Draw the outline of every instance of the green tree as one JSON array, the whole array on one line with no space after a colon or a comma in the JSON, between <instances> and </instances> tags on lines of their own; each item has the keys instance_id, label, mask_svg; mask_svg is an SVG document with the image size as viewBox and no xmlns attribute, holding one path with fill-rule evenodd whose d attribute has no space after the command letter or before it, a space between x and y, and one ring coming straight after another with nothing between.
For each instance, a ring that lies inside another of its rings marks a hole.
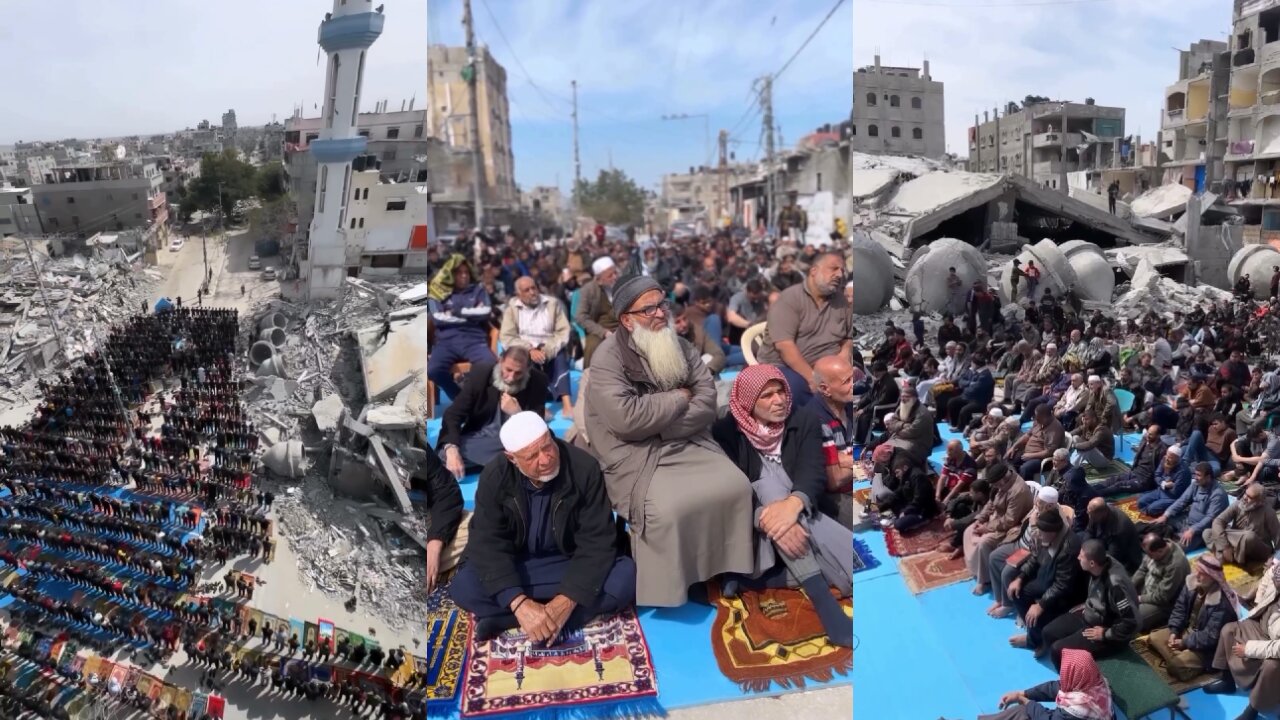
<instances>
[{"instance_id":1,"label":"green tree","mask_svg":"<svg viewBox=\"0 0 1280 720\"><path fill-rule=\"evenodd\" d=\"M224 217L229 217L236 203L260 194L258 173L252 165L239 159L235 150L227 150L221 153L205 153L201 160L201 173L188 187L188 195L180 202L180 212L187 216L196 211L212 211L220 208Z\"/></svg>"},{"instance_id":2,"label":"green tree","mask_svg":"<svg viewBox=\"0 0 1280 720\"><path fill-rule=\"evenodd\" d=\"M288 190L288 186L283 165L280 161L274 161L259 168L256 173L255 184L257 188L257 195L265 202L271 202L285 195Z\"/></svg>"},{"instance_id":3,"label":"green tree","mask_svg":"<svg viewBox=\"0 0 1280 720\"><path fill-rule=\"evenodd\" d=\"M636 183L621 170L601 170L595 181L581 180L574 191L574 198L579 213L590 217L601 223L612 224L639 224L643 221L645 202L645 193Z\"/></svg>"}]
</instances>

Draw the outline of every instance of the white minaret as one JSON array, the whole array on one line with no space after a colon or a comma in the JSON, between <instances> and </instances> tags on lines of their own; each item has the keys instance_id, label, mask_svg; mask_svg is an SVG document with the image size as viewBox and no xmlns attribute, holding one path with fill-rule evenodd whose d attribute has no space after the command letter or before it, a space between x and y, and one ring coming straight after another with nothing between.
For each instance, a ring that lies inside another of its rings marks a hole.
<instances>
[{"instance_id":1,"label":"white minaret","mask_svg":"<svg viewBox=\"0 0 1280 720\"><path fill-rule=\"evenodd\" d=\"M321 132L308 146L317 163L317 184L314 213L309 232L309 248L304 270L308 299L336 298L345 282L346 244L344 225L353 159L365 152L368 141L358 133L357 123L366 52L382 32L385 18L380 4L375 11L370 0L333 0L333 9L320 24L318 42L328 54L325 95Z\"/></svg>"}]
</instances>

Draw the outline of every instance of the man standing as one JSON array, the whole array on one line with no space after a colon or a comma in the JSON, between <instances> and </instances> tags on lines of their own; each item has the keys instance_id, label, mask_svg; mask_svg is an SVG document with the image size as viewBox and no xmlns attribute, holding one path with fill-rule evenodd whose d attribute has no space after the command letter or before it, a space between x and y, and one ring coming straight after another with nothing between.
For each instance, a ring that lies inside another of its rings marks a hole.
<instances>
[{"instance_id":1,"label":"man standing","mask_svg":"<svg viewBox=\"0 0 1280 720\"><path fill-rule=\"evenodd\" d=\"M1109 212L1114 215L1116 212L1116 202L1120 189L1118 181L1114 180L1107 188Z\"/></svg>"},{"instance_id":2,"label":"man standing","mask_svg":"<svg viewBox=\"0 0 1280 720\"><path fill-rule=\"evenodd\" d=\"M446 409L438 442L439 451L450 471L460 479L468 469L483 468L501 452L499 430L505 419L525 410L536 411L541 415L546 403L547 379L541 372L530 367L530 351L521 346L505 348L499 363L477 363L470 371L456 400Z\"/></svg>"},{"instance_id":3,"label":"man standing","mask_svg":"<svg viewBox=\"0 0 1280 720\"><path fill-rule=\"evenodd\" d=\"M788 192L788 205L779 212L777 223L779 237L798 243L804 243L804 235L807 230L808 219L805 211L798 206L798 192L793 190Z\"/></svg>"},{"instance_id":4,"label":"man standing","mask_svg":"<svg viewBox=\"0 0 1280 720\"><path fill-rule=\"evenodd\" d=\"M595 351L604 340L611 336L618 326L618 321L613 304L613 287L618 277L618 271L612 258L603 255L592 263L593 279L579 290L578 306L574 314L574 323L583 330L586 336L583 351L583 366L584 370L590 367L590 362Z\"/></svg>"},{"instance_id":5,"label":"man standing","mask_svg":"<svg viewBox=\"0 0 1280 720\"><path fill-rule=\"evenodd\" d=\"M777 365L786 376L795 404L806 405L811 396L812 364L825 355L838 354L850 359L852 350L852 311L840 291L844 283L844 261L838 252L823 252L816 256L805 282L785 289L769 309L767 327L757 358L759 362Z\"/></svg>"},{"instance_id":6,"label":"man standing","mask_svg":"<svg viewBox=\"0 0 1280 720\"><path fill-rule=\"evenodd\" d=\"M453 364L460 362L481 363L494 361L495 357L489 345L489 318L491 306L489 295L480 284L474 284L470 266L461 256L455 255L436 276L432 284L432 295L428 301L428 310L436 328L436 339L428 354L428 376L449 398L455 398L460 390L452 372Z\"/></svg>"},{"instance_id":7,"label":"man standing","mask_svg":"<svg viewBox=\"0 0 1280 720\"><path fill-rule=\"evenodd\" d=\"M500 332L500 341L505 348L521 346L528 349L533 366L549 379L553 395L561 401L563 418L572 419L573 411L569 379L570 363L568 349L571 330L566 311L559 300L541 292L532 277L522 276L515 281L516 296L509 301L503 313Z\"/></svg>"},{"instance_id":8,"label":"man standing","mask_svg":"<svg viewBox=\"0 0 1280 720\"><path fill-rule=\"evenodd\" d=\"M504 454L486 467L480 479L464 563L449 586L455 604L476 616L475 638L484 641L516 626L533 642L546 648L554 645L564 632L577 628L595 616L617 612L634 604L636 583L635 563L618 553L615 528L599 464L587 454L555 439L538 413L522 412L509 419L500 430Z\"/></svg>"},{"instance_id":9,"label":"man standing","mask_svg":"<svg viewBox=\"0 0 1280 720\"><path fill-rule=\"evenodd\" d=\"M1083 542L1078 559L1081 567L1090 577L1085 603L1081 611L1064 614L1044 628L1044 643L1049 648L1055 668L1060 667L1063 649L1071 648L1089 651L1096 658L1106 657L1122 651L1136 635L1138 627L1137 609L1138 605L1137 594L1131 579L1119 562L1108 556L1102 542L1092 539Z\"/></svg>"},{"instance_id":10,"label":"man standing","mask_svg":"<svg viewBox=\"0 0 1280 720\"><path fill-rule=\"evenodd\" d=\"M964 307L963 281L958 275L955 267L949 267L946 281L946 285L948 292L948 315L954 316L954 314L962 312ZM944 317L944 325L948 324L949 318ZM940 334L939 340L940 344L943 342Z\"/></svg>"},{"instance_id":11,"label":"man standing","mask_svg":"<svg viewBox=\"0 0 1280 720\"><path fill-rule=\"evenodd\" d=\"M606 470L606 482L615 512L628 521L638 573L639 603L671 608L685 603L690 586L727 573L754 572L753 498L750 483L709 434L716 415L717 394L711 375L694 348L677 337L663 289L650 278L635 275L617 283L612 300L619 313L619 329L600 345L587 390L586 424L591 430L591 445Z\"/></svg>"}]
</instances>

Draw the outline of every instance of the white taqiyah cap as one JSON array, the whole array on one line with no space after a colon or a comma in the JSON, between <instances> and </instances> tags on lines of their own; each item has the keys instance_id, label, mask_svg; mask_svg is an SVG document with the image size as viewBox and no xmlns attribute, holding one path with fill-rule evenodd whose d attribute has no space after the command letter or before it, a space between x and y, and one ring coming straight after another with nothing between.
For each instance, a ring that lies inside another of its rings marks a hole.
<instances>
[{"instance_id":1,"label":"white taqiyah cap","mask_svg":"<svg viewBox=\"0 0 1280 720\"><path fill-rule=\"evenodd\" d=\"M1051 486L1041 486L1037 494L1039 500L1047 504L1058 504L1059 500L1059 495L1058 490Z\"/></svg>"},{"instance_id":2,"label":"white taqiyah cap","mask_svg":"<svg viewBox=\"0 0 1280 720\"><path fill-rule=\"evenodd\" d=\"M594 275L598 275L616 266L612 258L607 256L602 257L598 258L592 263L592 272Z\"/></svg>"},{"instance_id":3,"label":"white taqiyah cap","mask_svg":"<svg viewBox=\"0 0 1280 720\"><path fill-rule=\"evenodd\" d=\"M989 410L988 414L991 418L1000 419L1004 417L1003 409L999 407L996 407Z\"/></svg>"},{"instance_id":4,"label":"white taqiyah cap","mask_svg":"<svg viewBox=\"0 0 1280 720\"><path fill-rule=\"evenodd\" d=\"M545 421L538 413L530 411L523 411L514 415L503 424L500 431L500 439L505 450L514 453L526 448L546 435L549 429Z\"/></svg>"}]
</instances>

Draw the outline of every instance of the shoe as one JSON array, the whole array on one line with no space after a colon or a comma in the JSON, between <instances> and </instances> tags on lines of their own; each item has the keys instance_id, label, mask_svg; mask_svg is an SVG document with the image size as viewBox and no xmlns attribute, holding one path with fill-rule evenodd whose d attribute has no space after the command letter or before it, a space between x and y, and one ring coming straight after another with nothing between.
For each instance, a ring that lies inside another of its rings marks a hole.
<instances>
[{"instance_id":1,"label":"shoe","mask_svg":"<svg viewBox=\"0 0 1280 720\"><path fill-rule=\"evenodd\" d=\"M1224 677L1209 684L1204 687L1204 691L1208 694L1232 694L1236 692L1237 688L1236 684L1233 679L1228 679Z\"/></svg>"},{"instance_id":2,"label":"shoe","mask_svg":"<svg viewBox=\"0 0 1280 720\"><path fill-rule=\"evenodd\" d=\"M1244 711L1235 720L1257 720L1260 716L1259 712L1251 705L1248 705Z\"/></svg>"}]
</instances>

